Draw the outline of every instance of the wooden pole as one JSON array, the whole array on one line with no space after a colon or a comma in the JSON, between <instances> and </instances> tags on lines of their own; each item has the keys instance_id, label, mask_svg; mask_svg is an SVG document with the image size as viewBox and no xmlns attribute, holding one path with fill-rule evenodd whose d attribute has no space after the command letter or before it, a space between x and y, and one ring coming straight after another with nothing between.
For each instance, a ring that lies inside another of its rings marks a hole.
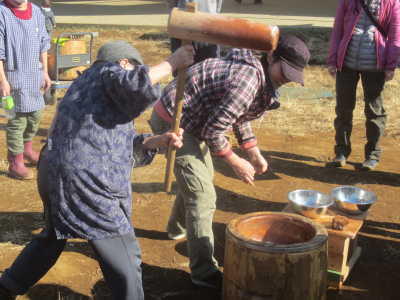
<instances>
[{"instance_id":1,"label":"wooden pole","mask_svg":"<svg viewBox=\"0 0 400 300\"><path fill-rule=\"evenodd\" d=\"M178 70L177 82L176 86L175 105L174 116L173 120L172 129L174 133L178 133L179 129L182 112L184 101L184 90L187 77L186 67ZM167 163L165 177L165 190L167 193L171 192L173 172L175 162L176 154L176 149L169 145L167 155ZM197 11L197 3L192 2L186 4L186 11L194 13ZM182 40L182 46L192 43L188 40Z\"/></svg>"}]
</instances>

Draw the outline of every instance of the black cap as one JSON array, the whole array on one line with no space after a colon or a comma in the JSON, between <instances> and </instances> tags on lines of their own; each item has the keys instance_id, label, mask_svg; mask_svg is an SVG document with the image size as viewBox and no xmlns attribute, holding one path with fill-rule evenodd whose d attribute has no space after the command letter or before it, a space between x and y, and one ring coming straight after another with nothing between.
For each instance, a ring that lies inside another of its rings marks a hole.
<instances>
[{"instance_id":1,"label":"black cap","mask_svg":"<svg viewBox=\"0 0 400 300\"><path fill-rule=\"evenodd\" d=\"M282 35L279 40L278 45L276 49L273 54L275 57L280 59L282 64L282 71L285 78L293 82L297 82L304 86L304 79L303 70L309 62L310 57L310 53L306 45L302 40L297 37L293 35Z\"/></svg>"},{"instance_id":2,"label":"black cap","mask_svg":"<svg viewBox=\"0 0 400 300\"><path fill-rule=\"evenodd\" d=\"M138 50L131 45L127 42L122 40L118 40L112 41L106 43L102 45L98 51L97 58L98 61L117 62L121 59L127 58L125 59L133 60L140 64L143 64L143 60Z\"/></svg>"}]
</instances>

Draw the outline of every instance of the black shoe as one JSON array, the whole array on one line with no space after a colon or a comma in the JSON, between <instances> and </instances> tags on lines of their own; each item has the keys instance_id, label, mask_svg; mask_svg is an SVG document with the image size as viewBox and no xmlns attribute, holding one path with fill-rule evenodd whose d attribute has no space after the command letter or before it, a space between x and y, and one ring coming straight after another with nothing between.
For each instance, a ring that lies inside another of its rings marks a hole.
<instances>
[{"instance_id":1,"label":"black shoe","mask_svg":"<svg viewBox=\"0 0 400 300\"><path fill-rule=\"evenodd\" d=\"M215 272L210 276L206 278L202 279L193 279L192 277L192 283L197 286L200 287L210 288L218 290L222 290L223 276L223 275L220 271L216 271L218 272Z\"/></svg>"},{"instance_id":2,"label":"black shoe","mask_svg":"<svg viewBox=\"0 0 400 300\"><path fill-rule=\"evenodd\" d=\"M374 159L366 159L362 164L360 170L363 171L369 171L373 170L377 167L378 163L378 161Z\"/></svg>"},{"instance_id":3,"label":"black shoe","mask_svg":"<svg viewBox=\"0 0 400 300\"><path fill-rule=\"evenodd\" d=\"M0 285L0 299L3 300L14 300L16 299L16 295L11 294L11 292L7 289Z\"/></svg>"},{"instance_id":4,"label":"black shoe","mask_svg":"<svg viewBox=\"0 0 400 300\"><path fill-rule=\"evenodd\" d=\"M336 155L336 157L331 161L325 164L327 165L324 166L329 167L336 168L340 167L344 167L346 164L346 157L344 155L340 154L341 155Z\"/></svg>"}]
</instances>

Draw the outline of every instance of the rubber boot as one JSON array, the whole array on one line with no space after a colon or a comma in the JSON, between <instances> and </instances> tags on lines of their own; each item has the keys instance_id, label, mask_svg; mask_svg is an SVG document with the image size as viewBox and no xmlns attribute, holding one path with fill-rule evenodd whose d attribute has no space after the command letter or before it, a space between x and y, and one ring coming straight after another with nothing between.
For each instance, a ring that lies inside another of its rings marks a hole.
<instances>
[{"instance_id":1,"label":"rubber boot","mask_svg":"<svg viewBox=\"0 0 400 300\"><path fill-rule=\"evenodd\" d=\"M24 143L24 154L23 152L24 159L25 159L30 163L34 165L37 165L39 158L39 153L33 150L32 145L32 141L29 141Z\"/></svg>"},{"instance_id":2,"label":"rubber boot","mask_svg":"<svg viewBox=\"0 0 400 300\"><path fill-rule=\"evenodd\" d=\"M27 168L26 167L24 163L24 157L23 153L18 154L14 155L9 152L8 154L9 170L9 174L8 174L10 177L22 180L29 180L33 179L33 175L32 171Z\"/></svg>"}]
</instances>

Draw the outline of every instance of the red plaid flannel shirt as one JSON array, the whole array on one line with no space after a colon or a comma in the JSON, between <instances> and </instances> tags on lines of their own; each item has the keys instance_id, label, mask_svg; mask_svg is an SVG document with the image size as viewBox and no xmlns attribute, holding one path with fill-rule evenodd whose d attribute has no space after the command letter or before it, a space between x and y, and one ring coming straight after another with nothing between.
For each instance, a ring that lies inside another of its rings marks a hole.
<instances>
[{"instance_id":1,"label":"red plaid flannel shirt","mask_svg":"<svg viewBox=\"0 0 400 300\"><path fill-rule=\"evenodd\" d=\"M214 155L223 155L230 151L231 147L224 133L232 129L241 147L248 148L256 145L256 138L251 129L250 121L261 117L265 111L279 106L276 97L276 93L269 79L266 79L262 65L249 49L233 49L228 55L223 58L208 59L193 66L188 70L188 80L185 87L183 112L180 126L187 132L206 142ZM176 87L176 79L164 89L161 101L168 114L173 117Z\"/></svg>"}]
</instances>

